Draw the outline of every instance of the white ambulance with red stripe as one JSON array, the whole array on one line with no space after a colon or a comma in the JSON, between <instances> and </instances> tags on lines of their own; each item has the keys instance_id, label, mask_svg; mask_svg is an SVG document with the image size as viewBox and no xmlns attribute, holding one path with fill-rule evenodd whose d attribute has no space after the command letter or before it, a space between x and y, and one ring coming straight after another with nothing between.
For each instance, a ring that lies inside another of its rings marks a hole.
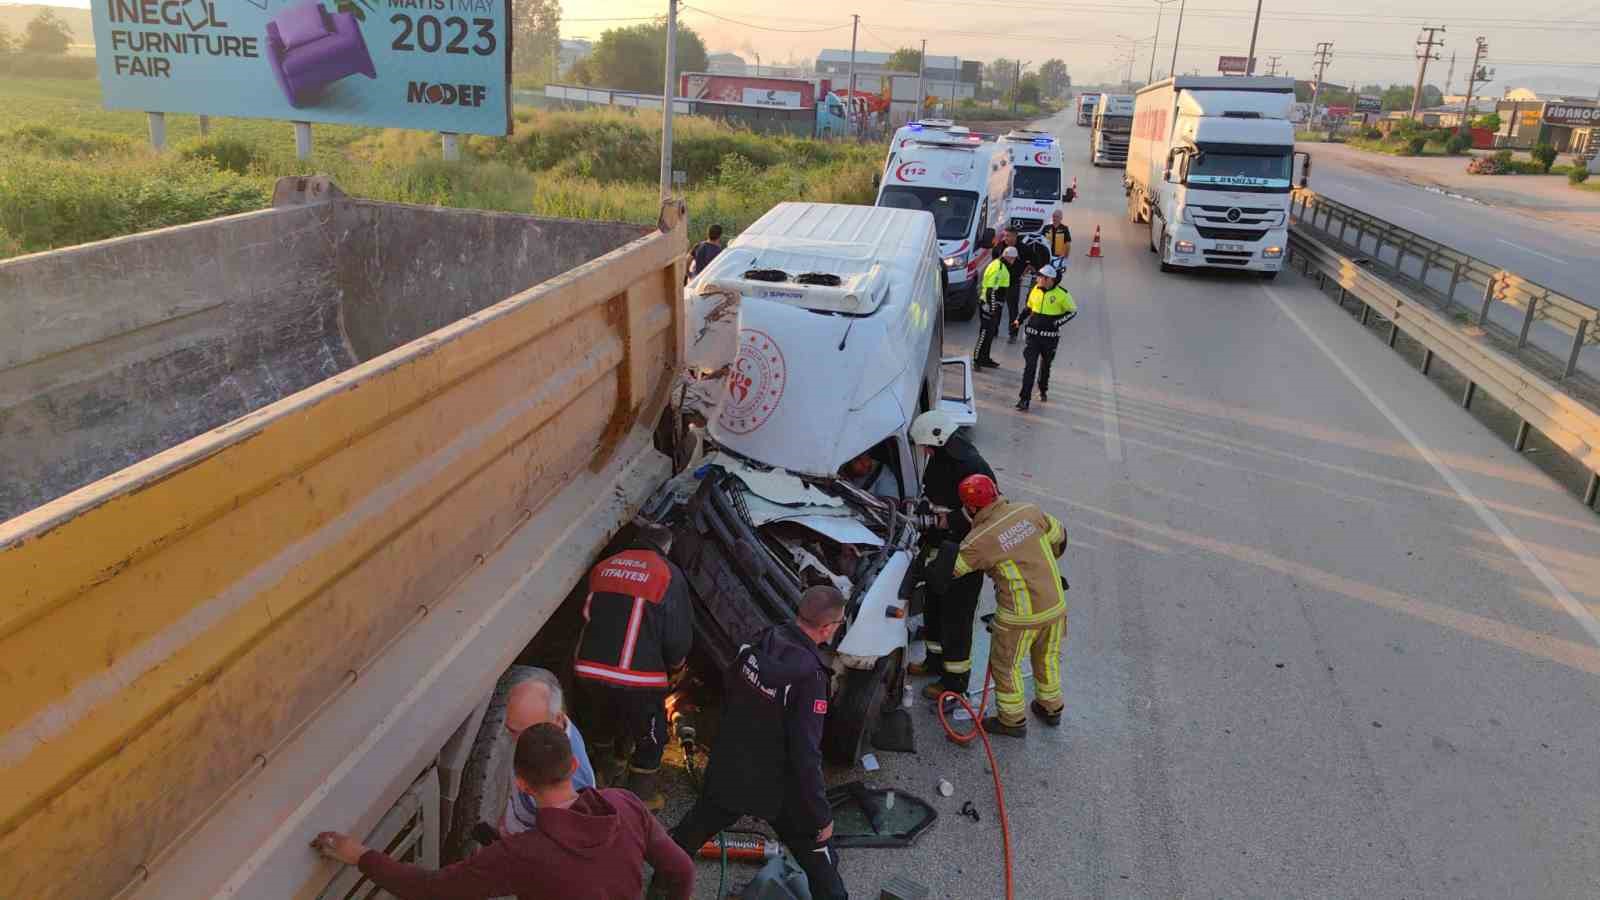
<instances>
[{"instance_id":1,"label":"white ambulance with red stripe","mask_svg":"<svg viewBox=\"0 0 1600 900\"><path fill-rule=\"evenodd\" d=\"M1011 192L1011 157L998 143L984 141L981 136L970 132L946 131L927 134L891 148L889 163L880 186L875 206L930 212L933 217L944 270L946 308L952 319L966 320L976 312L978 283L984 266L988 263L997 228L1003 225Z\"/></svg>"},{"instance_id":2,"label":"white ambulance with red stripe","mask_svg":"<svg viewBox=\"0 0 1600 900\"><path fill-rule=\"evenodd\" d=\"M1000 138L1000 144L1009 155L1012 168L1012 185L1004 219L1007 227L1021 234L1037 232L1050 222L1052 214L1075 198L1075 189L1066 185L1061 147L1053 135L1043 131L1016 129Z\"/></svg>"}]
</instances>

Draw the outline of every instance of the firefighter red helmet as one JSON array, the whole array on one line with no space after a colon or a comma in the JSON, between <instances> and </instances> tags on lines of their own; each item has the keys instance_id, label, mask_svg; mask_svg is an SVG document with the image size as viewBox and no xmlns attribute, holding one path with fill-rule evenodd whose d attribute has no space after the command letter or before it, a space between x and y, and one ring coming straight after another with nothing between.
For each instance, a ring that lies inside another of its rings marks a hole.
<instances>
[{"instance_id":1,"label":"firefighter red helmet","mask_svg":"<svg viewBox=\"0 0 1600 900\"><path fill-rule=\"evenodd\" d=\"M999 496L998 489L993 479L986 475L976 474L964 478L958 485L958 495L964 507L974 510L982 510L997 500Z\"/></svg>"}]
</instances>

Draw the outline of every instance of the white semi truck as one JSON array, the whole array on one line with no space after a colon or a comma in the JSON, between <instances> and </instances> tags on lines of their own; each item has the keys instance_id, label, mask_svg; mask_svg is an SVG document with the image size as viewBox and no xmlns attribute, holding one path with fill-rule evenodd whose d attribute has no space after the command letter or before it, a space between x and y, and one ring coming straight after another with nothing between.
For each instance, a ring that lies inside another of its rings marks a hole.
<instances>
[{"instance_id":1,"label":"white semi truck","mask_svg":"<svg viewBox=\"0 0 1600 900\"><path fill-rule=\"evenodd\" d=\"M1096 105L1102 95L1097 92L1086 92L1079 95L1076 110L1076 124L1080 126L1091 126Z\"/></svg>"},{"instance_id":2,"label":"white semi truck","mask_svg":"<svg viewBox=\"0 0 1600 900\"><path fill-rule=\"evenodd\" d=\"M1135 104L1135 96L1104 94L1094 111L1090 136L1091 163L1095 166L1121 166L1126 162Z\"/></svg>"},{"instance_id":3,"label":"white semi truck","mask_svg":"<svg viewBox=\"0 0 1600 900\"><path fill-rule=\"evenodd\" d=\"M1288 242L1288 215L1295 155L1306 156L1300 180L1303 187L1310 170L1310 156L1294 152L1294 127L1289 117L1294 98L1293 79L1266 77L1179 77L1152 84L1138 92L1124 180L1130 221L1150 224L1150 247L1159 257L1162 270L1209 267L1257 271L1270 280L1281 269Z\"/></svg>"}]
</instances>

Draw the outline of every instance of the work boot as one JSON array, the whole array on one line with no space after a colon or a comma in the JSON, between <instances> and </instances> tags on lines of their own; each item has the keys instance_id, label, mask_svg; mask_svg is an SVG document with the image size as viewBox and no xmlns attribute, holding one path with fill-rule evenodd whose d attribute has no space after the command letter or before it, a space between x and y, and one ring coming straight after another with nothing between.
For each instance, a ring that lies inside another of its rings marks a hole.
<instances>
[{"instance_id":1,"label":"work boot","mask_svg":"<svg viewBox=\"0 0 1600 900\"><path fill-rule=\"evenodd\" d=\"M1030 709L1034 715L1043 721L1047 726L1054 727L1060 727L1062 716L1062 709L1052 713L1037 700L1033 700L1030 705Z\"/></svg>"},{"instance_id":2,"label":"work boot","mask_svg":"<svg viewBox=\"0 0 1600 900\"><path fill-rule=\"evenodd\" d=\"M928 675L939 676L943 674L942 658L938 655L929 655L919 662L913 662L908 666L907 670L910 675L919 677Z\"/></svg>"},{"instance_id":3,"label":"work boot","mask_svg":"<svg viewBox=\"0 0 1600 900\"><path fill-rule=\"evenodd\" d=\"M1023 412L1029 411L1030 405L1028 399L1020 399L1015 406L1015 410Z\"/></svg>"},{"instance_id":4,"label":"work boot","mask_svg":"<svg viewBox=\"0 0 1600 900\"><path fill-rule=\"evenodd\" d=\"M936 680L926 685L922 690L922 695L925 699L936 700L946 689L941 681Z\"/></svg>"},{"instance_id":5,"label":"work boot","mask_svg":"<svg viewBox=\"0 0 1600 900\"><path fill-rule=\"evenodd\" d=\"M1012 332L1008 337L1008 344L1016 344L1017 340L1017 333Z\"/></svg>"},{"instance_id":6,"label":"work boot","mask_svg":"<svg viewBox=\"0 0 1600 900\"><path fill-rule=\"evenodd\" d=\"M984 731L989 734L1019 738L1025 738L1027 731L1026 724L1016 725L1010 725L1003 722L998 715L985 718L982 723Z\"/></svg>"},{"instance_id":7,"label":"work boot","mask_svg":"<svg viewBox=\"0 0 1600 900\"><path fill-rule=\"evenodd\" d=\"M991 358L985 358L976 361L976 365L981 368L992 368L997 369L1003 367L999 363Z\"/></svg>"},{"instance_id":8,"label":"work boot","mask_svg":"<svg viewBox=\"0 0 1600 900\"><path fill-rule=\"evenodd\" d=\"M663 809L666 803L666 798L660 787L658 770L642 770L630 766L624 787L636 795L647 809L653 812L658 812Z\"/></svg>"},{"instance_id":9,"label":"work boot","mask_svg":"<svg viewBox=\"0 0 1600 900\"><path fill-rule=\"evenodd\" d=\"M1043 387L1039 387L1039 393L1040 399L1042 403L1048 402L1047 390Z\"/></svg>"}]
</instances>

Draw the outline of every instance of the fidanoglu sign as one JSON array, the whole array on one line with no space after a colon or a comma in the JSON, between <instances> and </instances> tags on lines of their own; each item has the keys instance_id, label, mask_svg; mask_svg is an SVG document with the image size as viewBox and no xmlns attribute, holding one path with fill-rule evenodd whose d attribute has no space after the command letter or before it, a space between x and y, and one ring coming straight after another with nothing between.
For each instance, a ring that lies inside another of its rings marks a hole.
<instances>
[{"instance_id":1,"label":"fidanoglu sign","mask_svg":"<svg viewBox=\"0 0 1600 900\"><path fill-rule=\"evenodd\" d=\"M103 99L107 108L396 127L463 133L503 135L510 131L509 0L90 0Z\"/></svg>"}]
</instances>

